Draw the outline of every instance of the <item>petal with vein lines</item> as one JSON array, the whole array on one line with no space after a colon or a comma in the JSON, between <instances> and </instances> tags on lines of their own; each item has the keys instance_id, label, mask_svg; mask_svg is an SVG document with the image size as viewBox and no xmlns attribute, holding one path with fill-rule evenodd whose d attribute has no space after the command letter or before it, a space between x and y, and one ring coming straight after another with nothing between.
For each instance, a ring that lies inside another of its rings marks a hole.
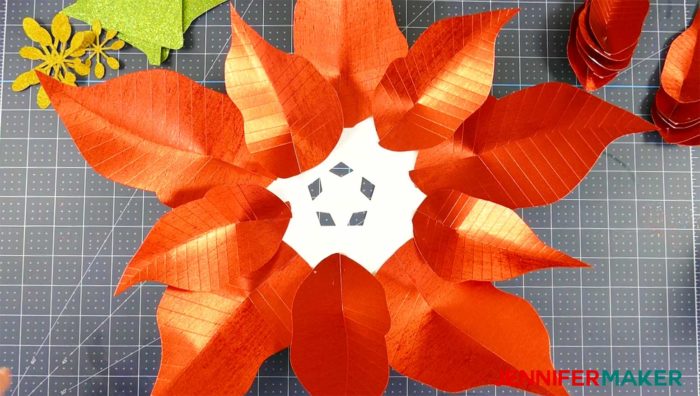
<instances>
[{"instance_id":1,"label":"petal with vein lines","mask_svg":"<svg viewBox=\"0 0 700 396\"><path fill-rule=\"evenodd\" d=\"M239 282L240 278L255 273L275 255L291 217L291 210L273 194L259 186L220 186L211 190L202 198L176 208L158 220L125 270L117 289L117 295L134 284L148 280L156 281L182 289L198 291L212 291Z\"/></svg>"},{"instance_id":2,"label":"petal with vein lines","mask_svg":"<svg viewBox=\"0 0 700 396\"><path fill-rule=\"evenodd\" d=\"M411 48L407 56L396 60L390 65L375 92L373 104L373 112L381 146L398 151L422 149L434 146L450 138L458 127L481 106L488 96L491 88L494 70L496 37L501 28L517 13L517 9L507 9L441 20L429 27Z\"/></svg>"},{"instance_id":3,"label":"petal with vein lines","mask_svg":"<svg viewBox=\"0 0 700 396\"><path fill-rule=\"evenodd\" d=\"M371 103L374 91L390 63L394 60L405 56L408 50L406 39L397 27L391 0L358 1L354 0L298 0L295 10L294 37L295 53L311 61L320 73L333 85L343 106L344 121L345 127L351 127L371 115Z\"/></svg>"},{"instance_id":4,"label":"petal with vein lines","mask_svg":"<svg viewBox=\"0 0 700 396\"><path fill-rule=\"evenodd\" d=\"M290 177L317 165L325 159L335 146L343 129L343 118L341 104L334 89L314 67L311 63L302 57L282 52L268 43L243 21L232 6L231 11L231 26L232 34L231 45L225 64L226 87L228 94L241 111L245 124L245 141L254 158L278 177Z\"/></svg>"},{"instance_id":5,"label":"petal with vein lines","mask_svg":"<svg viewBox=\"0 0 700 396\"><path fill-rule=\"evenodd\" d=\"M98 173L116 182L133 187L156 192L160 200L172 207L201 197L212 186L228 183L235 184L240 183L266 185L272 180L252 159L243 142L243 124L240 112L225 95L205 88L180 74L164 70L152 70L129 74L94 86L81 88L65 85L40 73L39 77L55 108L83 156Z\"/></svg>"},{"instance_id":6,"label":"petal with vein lines","mask_svg":"<svg viewBox=\"0 0 700 396\"><path fill-rule=\"evenodd\" d=\"M386 338L390 365L401 374L447 392L458 392L484 385L502 383L500 375L507 371L553 370L547 331L533 307L523 299L500 291L488 282L449 282L437 276L423 260L413 242L409 241L381 268L377 275L386 292L391 319L391 329ZM522 384L519 388L543 395L558 396L568 395L563 387Z\"/></svg>"},{"instance_id":7,"label":"petal with vein lines","mask_svg":"<svg viewBox=\"0 0 700 396\"><path fill-rule=\"evenodd\" d=\"M519 276L527 272L552 267L583 267L585 264L561 252L549 247L540 240L529 227L513 210L494 203L476 198L451 190L441 190L428 196L418 209L413 219L415 242L422 256L437 274L445 279L457 282L466 281L500 281Z\"/></svg>"},{"instance_id":8,"label":"petal with vein lines","mask_svg":"<svg viewBox=\"0 0 700 396\"><path fill-rule=\"evenodd\" d=\"M289 248L283 248L273 261L268 276L250 291L228 288L213 292L194 292L168 287L158 307L157 320L163 347L161 365L152 395L203 395L244 394L250 387L260 366L265 359L288 346L291 338L291 305L298 285L310 273L310 267Z\"/></svg>"},{"instance_id":9,"label":"petal with vein lines","mask_svg":"<svg viewBox=\"0 0 700 396\"><path fill-rule=\"evenodd\" d=\"M389 319L384 291L373 275L347 257L337 254L324 259L301 285L295 298L292 311L293 323L293 332L290 350L292 367L303 385L311 394L328 395L381 395L387 385L389 371L384 338L389 329Z\"/></svg>"},{"instance_id":10,"label":"petal with vein lines","mask_svg":"<svg viewBox=\"0 0 700 396\"><path fill-rule=\"evenodd\" d=\"M430 149L421 151L411 177L420 189L428 193L444 188L453 189L478 198L484 199L512 208L545 205L563 198L584 178L608 144L626 134L655 130L655 126L628 112L574 87L560 83L546 83L522 90L500 99L489 99L479 111L464 123L450 140Z\"/></svg>"}]
</instances>

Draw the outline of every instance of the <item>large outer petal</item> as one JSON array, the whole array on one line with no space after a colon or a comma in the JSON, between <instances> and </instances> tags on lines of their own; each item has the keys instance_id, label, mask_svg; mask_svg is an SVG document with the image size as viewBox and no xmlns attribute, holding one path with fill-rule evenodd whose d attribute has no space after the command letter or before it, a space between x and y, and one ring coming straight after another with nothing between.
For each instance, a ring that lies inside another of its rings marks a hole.
<instances>
[{"instance_id":1,"label":"large outer petal","mask_svg":"<svg viewBox=\"0 0 700 396\"><path fill-rule=\"evenodd\" d=\"M231 284L237 279L257 271L273 257L278 249L291 217L291 210L273 194L259 186L219 186L209 191L203 198L178 207L163 216L154 226L126 268L117 288L117 294L136 283L148 280L153 280L184 289L198 291L213 291Z\"/></svg>"},{"instance_id":2,"label":"large outer petal","mask_svg":"<svg viewBox=\"0 0 700 396\"><path fill-rule=\"evenodd\" d=\"M451 140L431 149L420 152L415 169L411 176L416 185L427 193L444 188L450 188L509 207L526 207L548 204L562 198L572 190L588 172L606 146L617 138L630 133L655 130L655 126L632 114L583 91L562 83L547 83L522 90L498 100L491 99L473 116L464 123Z\"/></svg>"},{"instance_id":3,"label":"large outer petal","mask_svg":"<svg viewBox=\"0 0 700 396\"><path fill-rule=\"evenodd\" d=\"M661 73L661 86L667 94L679 102L696 102L700 101L700 11L696 11L696 14L691 25L680 35L672 42Z\"/></svg>"},{"instance_id":4,"label":"large outer petal","mask_svg":"<svg viewBox=\"0 0 700 396\"><path fill-rule=\"evenodd\" d=\"M371 115L371 106L374 90L391 62L406 55L408 48L406 40L396 24L392 3L388 0L361 1L353 0L299 0L296 5L294 17L294 38L295 52L312 62L316 68L334 87L343 106L344 121L345 127L351 127Z\"/></svg>"},{"instance_id":5,"label":"large outer petal","mask_svg":"<svg viewBox=\"0 0 700 396\"><path fill-rule=\"evenodd\" d=\"M386 292L391 318L391 329L386 338L391 366L402 374L444 391L455 392L483 385L498 384L501 372L509 370L552 370L548 334L536 311L522 298L503 293L487 282L473 282L455 283L443 280L435 274L423 260L413 242L409 241L384 265L377 275ZM532 386L523 389L547 395L566 395L564 387L550 387Z\"/></svg>"},{"instance_id":6,"label":"large outer petal","mask_svg":"<svg viewBox=\"0 0 700 396\"><path fill-rule=\"evenodd\" d=\"M301 282L310 273L310 268L290 248L283 248L272 262L271 273L255 287L248 291L230 288L222 289L214 293L186 291L168 287L158 308L157 317L163 346L161 366L152 395L217 395L244 394L251 385L260 365L266 358L288 346L291 338L291 307L295 292Z\"/></svg>"},{"instance_id":7,"label":"large outer petal","mask_svg":"<svg viewBox=\"0 0 700 396\"><path fill-rule=\"evenodd\" d=\"M91 87L79 88L65 85L39 72L39 77L56 110L85 159L97 172L110 179L129 186L156 192L160 200L172 207L200 197L210 188L217 185L242 183L266 185L272 181L270 177L250 172L244 168L259 171L244 145L242 117L235 105L224 95L208 89L175 72L163 70L135 72Z\"/></svg>"},{"instance_id":8,"label":"large outer petal","mask_svg":"<svg viewBox=\"0 0 700 396\"><path fill-rule=\"evenodd\" d=\"M284 53L270 45L242 20L231 6L231 23L232 35L231 46L225 64L226 87L228 94L240 110L245 121L245 140L250 151L260 163L279 177L289 177L316 166L325 159L335 146L343 129L343 118L341 104L332 86L316 70L310 62L299 56Z\"/></svg>"},{"instance_id":9,"label":"large outer petal","mask_svg":"<svg viewBox=\"0 0 700 396\"><path fill-rule=\"evenodd\" d=\"M409 51L407 56L392 62L376 90L373 105L373 111L381 146L388 149L402 151L429 148L450 138L457 128L482 105L489 95L494 74L495 39L502 26L516 13L516 8L446 19L435 23L423 33Z\"/></svg>"},{"instance_id":10,"label":"large outer petal","mask_svg":"<svg viewBox=\"0 0 700 396\"><path fill-rule=\"evenodd\" d=\"M388 363L384 338L389 329L389 318L384 291L373 275L352 260L338 254L328 257L319 264L299 288L293 304L293 333L290 352L292 367L302 383L310 393L321 395L380 395L388 382Z\"/></svg>"},{"instance_id":11,"label":"large outer petal","mask_svg":"<svg viewBox=\"0 0 700 396\"><path fill-rule=\"evenodd\" d=\"M518 215L510 209L494 203L476 198L451 190L441 190L427 197L418 209L413 219L416 246L426 261L439 276L452 281L499 281L519 276L527 272L550 267L581 267L585 264L544 244Z\"/></svg>"}]
</instances>

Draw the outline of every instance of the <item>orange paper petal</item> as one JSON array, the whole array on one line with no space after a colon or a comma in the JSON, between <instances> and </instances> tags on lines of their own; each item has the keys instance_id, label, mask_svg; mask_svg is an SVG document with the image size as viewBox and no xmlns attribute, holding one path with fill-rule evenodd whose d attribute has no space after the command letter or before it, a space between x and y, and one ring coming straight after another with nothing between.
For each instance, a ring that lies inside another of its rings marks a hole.
<instances>
[{"instance_id":1,"label":"orange paper petal","mask_svg":"<svg viewBox=\"0 0 700 396\"><path fill-rule=\"evenodd\" d=\"M541 320L530 304L520 298L502 292L486 282L454 283L440 279L422 259L413 242L409 241L384 265L377 275L386 292L391 319L391 329L386 338L391 367L405 375L444 391L456 392L483 385L498 384L502 372L516 370L553 370L550 354L548 334ZM566 395L564 388L555 386L548 387L531 385L521 388L544 395Z\"/></svg>"},{"instance_id":2,"label":"orange paper petal","mask_svg":"<svg viewBox=\"0 0 700 396\"><path fill-rule=\"evenodd\" d=\"M234 184L241 183L267 185L272 181L269 177L250 172L243 167L258 171L243 143L243 125L240 112L225 95L212 91L177 73L164 70L153 70L129 74L95 86L80 88L65 85L38 72L39 77L55 108L85 159L97 172L110 179L129 186L156 192L160 200L173 207L200 197L213 186L229 183Z\"/></svg>"},{"instance_id":3,"label":"orange paper petal","mask_svg":"<svg viewBox=\"0 0 700 396\"><path fill-rule=\"evenodd\" d=\"M371 115L371 103L374 91L390 63L397 58L404 57L409 49L406 40L397 27L391 0L376 0L368 2L361 2L350 0L299 0L296 5L294 16L294 37L295 53L311 61L319 72L333 85L342 103L345 127L351 127Z\"/></svg>"},{"instance_id":4,"label":"orange paper petal","mask_svg":"<svg viewBox=\"0 0 700 396\"><path fill-rule=\"evenodd\" d=\"M391 64L375 92L373 111L381 146L392 150L403 151L432 147L450 138L460 124L478 109L487 98L491 88L494 70L495 40L500 29L518 12L515 8L446 19L435 23L424 32L410 50L406 57L398 59Z\"/></svg>"},{"instance_id":5,"label":"orange paper petal","mask_svg":"<svg viewBox=\"0 0 700 396\"><path fill-rule=\"evenodd\" d=\"M549 204L567 195L589 171L605 147L615 139L626 134L654 130L653 125L630 113L576 88L560 83L547 83L522 90L498 100L490 100L473 116L464 123L451 140L431 149L420 152L412 179L426 194L442 188L453 189L512 208Z\"/></svg>"},{"instance_id":6,"label":"orange paper petal","mask_svg":"<svg viewBox=\"0 0 700 396\"><path fill-rule=\"evenodd\" d=\"M667 94L679 102L683 103L696 102L700 101L700 11L697 11L695 16L691 25L672 42L661 73L661 86Z\"/></svg>"},{"instance_id":7,"label":"orange paper petal","mask_svg":"<svg viewBox=\"0 0 700 396\"><path fill-rule=\"evenodd\" d=\"M0 395L4 394L4 392L8 390L11 384L11 373L9 369L5 367L0 367Z\"/></svg>"},{"instance_id":8,"label":"orange paper petal","mask_svg":"<svg viewBox=\"0 0 700 396\"><path fill-rule=\"evenodd\" d=\"M254 158L279 177L291 177L322 162L335 146L343 129L343 118L341 104L332 86L320 75L309 61L299 56L284 53L270 45L242 20L231 6L232 44L225 63L226 90L243 115L245 122L245 141Z\"/></svg>"},{"instance_id":9,"label":"orange paper petal","mask_svg":"<svg viewBox=\"0 0 700 396\"><path fill-rule=\"evenodd\" d=\"M162 217L154 226L125 270L117 289L116 294L137 283L148 280L156 281L186 290L203 291L212 291L229 285L239 278L257 270L270 260L277 251L291 217L290 209L274 195L263 188L255 186L220 186L209 191L203 198L176 208Z\"/></svg>"},{"instance_id":10,"label":"orange paper petal","mask_svg":"<svg viewBox=\"0 0 700 396\"><path fill-rule=\"evenodd\" d=\"M298 286L311 270L291 248L283 247L273 261L273 272L253 290L247 292L230 288L222 289L214 293L184 291L169 287L164 294L157 311L158 325L163 345L161 365L152 395L213 395L244 394L250 387L262 362L271 355L287 347L291 337L291 304Z\"/></svg>"},{"instance_id":11,"label":"orange paper petal","mask_svg":"<svg viewBox=\"0 0 700 396\"><path fill-rule=\"evenodd\" d=\"M293 304L293 333L290 352L292 367L303 385L311 394L326 395L380 395L388 382L388 364L384 337L389 329L389 319L384 291L373 275L353 261L341 255L333 255L323 260L300 286Z\"/></svg>"},{"instance_id":12,"label":"orange paper petal","mask_svg":"<svg viewBox=\"0 0 700 396\"><path fill-rule=\"evenodd\" d=\"M585 4L576 10L572 18L567 46L567 57L570 65L579 82L585 90L590 91L596 90L613 80L617 77L618 72L613 72L603 75L596 74L589 67L586 57L586 53L581 51L576 39L580 26L579 17L585 6Z\"/></svg>"},{"instance_id":13,"label":"orange paper petal","mask_svg":"<svg viewBox=\"0 0 700 396\"><path fill-rule=\"evenodd\" d=\"M588 24L600 47L609 53L617 54L637 45L649 7L649 0L588 0L589 8Z\"/></svg>"},{"instance_id":14,"label":"orange paper petal","mask_svg":"<svg viewBox=\"0 0 700 396\"><path fill-rule=\"evenodd\" d=\"M691 146L700 144L700 12L696 12L693 22L687 29L672 42L661 73L661 86L658 91L651 111L653 120L660 128L662 136L666 142Z\"/></svg>"},{"instance_id":15,"label":"orange paper petal","mask_svg":"<svg viewBox=\"0 0 700 396\"><path fill-rule=\"evenodd\" d=\"M581 267L585 264L545 245L519 216L510 209L491 202L468 196L452 190L441 190L427 197L418 209L413 219L415 242L422 256L437 274L448 280L455 281L498 281L516 277L528 272L549 267Z\"/></svg>"}]
</instances>

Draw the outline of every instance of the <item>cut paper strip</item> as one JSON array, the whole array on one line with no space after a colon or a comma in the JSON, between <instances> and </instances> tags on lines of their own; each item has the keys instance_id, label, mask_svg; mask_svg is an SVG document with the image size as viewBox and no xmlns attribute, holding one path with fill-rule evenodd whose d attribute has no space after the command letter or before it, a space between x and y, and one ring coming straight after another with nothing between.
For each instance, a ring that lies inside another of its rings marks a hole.
<instances>
[{"instance_id":1,"label":"cut paper strip","mask_svg":"<svg viewBox=\"0 0 700 396\"><path fill-rule=\"evenodd\" d=\"M549 338L545 327L533 307L523 299L501 292L488 282L453 283L439 278L422 259L413 242L409 241L384 265L377 275L386 292L391 319L391 329L386 338L390 364L395 370L413 379L447 392L461 392L467 389L484 385L499 384L501 372L517 370L554 370L550 357ZM558 396L568 395L562 386L539 386L523 384L522 389L544 395Z\"/></svg>"},{"instance_id":2,"label":"cut paper strip","mask_svg":"<svg viewBox=\"0 0 700 396\"><path fill-rule=\"evenodd\" d=\"M529 227L513 210L499 205L450 190L441 190L428 196L418 209L413 219L415 242L422 256L437 274L445 279L456 282L469 281L500 281L519 276L527 272L552 267L585 267L585 264L544 244Z\"/></svg>"},{"instance_id":3,"label":"cut paper strip","mask_svg":"<svg viewBox=\"0 0 700 396\"><path fill-rule=\"evenodd\" d=\"M642 29L649 7L649 0L588 0L575 12L571 22L567 51L569 61L579 81L585 89L590 91L598 89L617 77L620 72L628 67L640 38Z\"/></svg>"},{"instance_id":4,"label":"cut paper strip","mask_svg":"<svg viewBox=\"0 0 700 396\"><path fill-rule=\"evenodd\" d=\"M696 11L692 24L672 42L661 73L661 83L656 95L654 104L651 111L654 122L660 127L662 136L667 142L691 146L700 144L700 12Z\"/></svg>"},{"instance_id":5,"label":"cut paper strip","mask_svg":"<svg viewBox=\"0 0 700 396\"><path fill-rule=\"evenodd\" d=\"M404 151L429 148L449 139L460 125L481 106L488 96L491 88L494 70L495 40L501 28L517 13L518 9L507 9L451 18L436 22L425 31L411 48L407 56L391 63L375 92L373 110L380 143L385 148L397 151Z\"/></svg>"},{"instance_id":6,"label":"cut paper strip","mask_svg":"<svg viewBox=\"0 0 700 396\"><path fill-rule=\"evenodd\" d=\"M240 110L245 120L245 140L249 150L260 163L279 177L290 177L317 165L325 159L335 146L343 130L343 117L341 104L333 87L318 73L310 62L299 56L284 53L270 45L242 20L231 6L231 22L232 34L231 47L225 63L226 88L230 97Z\"/></svg>"},{"instance_id":7,"label":"cut paper strip","mask_svg":"<svg viewBox=\"0 0 700 396\"><path fill-rule=\"evenodd\" d=\"M196 395L243 394L250 388L261 364L270 356L288 346L291 338L291 305L298 286L310 271L310 267L298 257L292 249L282 247L274 262L270 274L250 291L227 288L211 293L186 291L168 287L158 307L157 320L163 347L160 370L154 386L153 395Z\"/></svg>"},{"instance_id":8,"label":"cut paper strip","mask_svg":"<svg viewBox=\"0 0 700 396\"><path fill-rule=\"evenodd\" d=\"M238 279L256 271L269 261L277 251L291 216L291 210L274 195L260 186L220 186L212 189L202 198L176 208L159 219L127 266L116 290L117 294L137 283L152 280L183 289L197 291L214 291L234 283Z\"/></svg>"},{"instance_id":9,"label":"cut paper strip","mask_svg":"<svg viewBox=\"0 0 700 396\"><path fill-rule=\"evenodd\" d=\"M77 0L75 3L65 8L64 12L70 16L88 23L99 20L105 28L119 31L119 37L145 53L149 62L154 65L159 65L167 58L170 49L181 49L184 41L183 34L195 19L213 7L224 2L224 0L176 0L172 1L152 0L121 0L117 2L109 0Z\"/></svg>"},{"instance_id":10,"label":"cut paper strip","mask_svg":"<svg viewBox=\"0 0 700 396\"><path fill-rule=\"evenodd\" d=\"M453 189L475 197L488 200L512 208L546 205L564 197L584 178L608 143L626 134L655 130L653 125L630 113L583 91L562 83L547 83L524 89L500 99L489 99L481 109L464 123L451 140L431 149L421 151L411 178L421 190L428 193L444 188Z\"/></svg>"},{"instance_id":11,"label":"cut paper strip","mask_svg":"<svg viewBox=\"0 0 700 396\"><path fill-rule=\"evenodd\" d=\"M396 59L406 56L408 49L406 40L396 24L393 7L390 0L377 0L369 2L361 2L350 0L299 0L296 5L294 16L294 37L295 53L308 59L325 78L333 85L342 103L345 127L352 127L370 115L372 99L375 89L390 63Z\"/></svg>"},{"instance_id":12,"label":"cut paper strip","mask_svg":"<svg viewBox=\"0 0 700 396\"><path fill-rule=\"evenodd\" d=\"M97 172L110 179L128 186L156 192L160 200L171 207L202 197L211 187L223 184L251 184L266 185L271 182L271 177L261 174L260 166L254 163L243 141L243 122L239 111L225 95L212 91L177 73L164 70L154 70L134 73L94 86L79 88L68 86L42 75L40 79L59 115L85 159Z\"/></svg>"},{"instance_id":13,"label":"cut paper strip","mask_svg":"<svg viewBox=\"0 0 700 396\"><path fill-rule=\"evenodd\" d=\"M292 368L310 394L329 395L381 395L387 383L389 371L384 337L389 330L389 318L384 291L376 279L360 265L341 255L332 255L320 263L298 289L293 306L293 333L290 351Z\"/></svg>"}]
</instances>

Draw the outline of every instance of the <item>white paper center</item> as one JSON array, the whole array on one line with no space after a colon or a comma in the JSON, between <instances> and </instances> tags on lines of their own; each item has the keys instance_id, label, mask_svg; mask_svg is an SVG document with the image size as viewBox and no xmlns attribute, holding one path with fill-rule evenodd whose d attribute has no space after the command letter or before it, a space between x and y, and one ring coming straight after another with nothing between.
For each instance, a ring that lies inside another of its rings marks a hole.
<instances>
[{"instance_id":1,"label":"white paper center","mask_svg":"<svg viewBox=\"0 0 700 396\"><path fill-rule=\"evenodd\" d=\"M291 203L293 216L283 240L293 248L313 267L329 255L341 253L359 263L370 272L376 272L382 265L400 246L413 237L412 217L425 196L410 180L409 173L415 166L417 152L393 152L380 147L372 118L344 130L337 145L325 161L316 167L291 178L276 180L267 188L283 200Z\"/></svg>"}]
</instances>

